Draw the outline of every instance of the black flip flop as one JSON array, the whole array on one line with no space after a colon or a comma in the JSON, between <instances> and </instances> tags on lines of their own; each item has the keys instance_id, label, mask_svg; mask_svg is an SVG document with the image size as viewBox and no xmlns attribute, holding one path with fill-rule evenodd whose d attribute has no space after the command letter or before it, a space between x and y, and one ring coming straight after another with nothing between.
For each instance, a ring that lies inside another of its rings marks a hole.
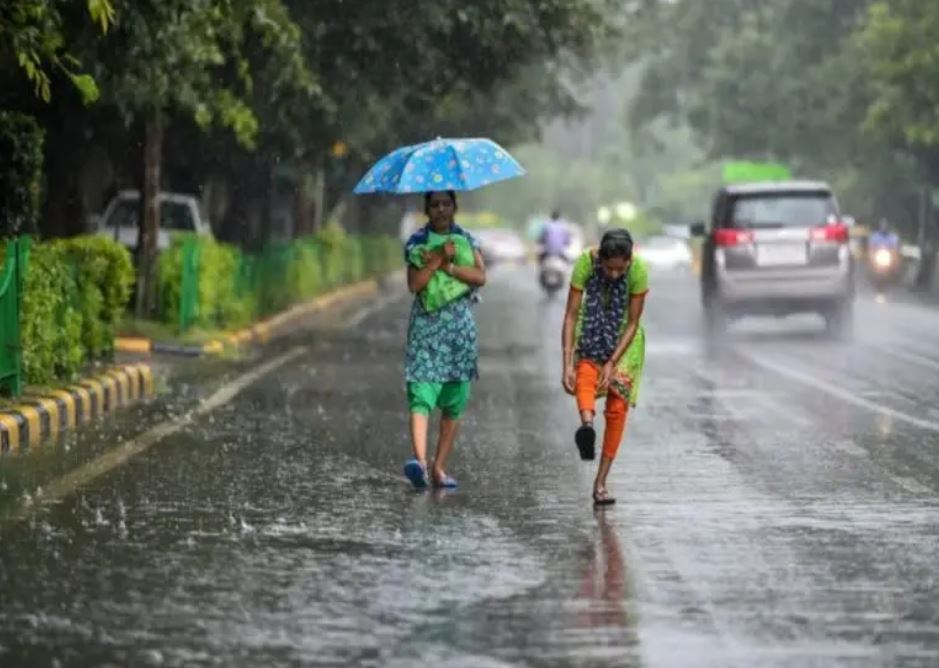
<instances>
[{"instance_id":1,"label":"black flip flop","mask_svg":"<svg viewBox=\"0 0 939 668\"><path fill-rule=\"evenodd\" d=\"M575 434L575 442L579 451L581 459L585 461L591 461L595 459L595 452L596 432L592 425L584 425L579 428Z\"/></svg>"},{"instance_id":2,"label":"black flip flop","mask_svg":"<svg viewBox=\"0 0 939 668\"><path fill-rule=\"evenodd\" d=\"M601 494L593 493L594 506L597 507L606 506L610 506L616 503L616 499L609 496L608 492L605 491Z\"/></svg>"}]
</instances>

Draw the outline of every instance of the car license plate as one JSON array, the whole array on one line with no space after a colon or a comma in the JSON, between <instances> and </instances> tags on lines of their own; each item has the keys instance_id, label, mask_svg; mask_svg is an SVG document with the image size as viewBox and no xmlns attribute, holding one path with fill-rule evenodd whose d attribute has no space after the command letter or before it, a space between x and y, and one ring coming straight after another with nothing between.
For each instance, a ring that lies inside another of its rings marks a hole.
<instances>
[{"instance_id":1,"label":"car license plate","mask_svg":"<svg viewBox=\"0 0 939 668\"><path fill-rule=\"evenodd\" d=\"M784 266L803 265L807 264L807 249L804 243L798 244L761 244L757 246L757 264L760 266Z\"/></svg>"}]
</instances>

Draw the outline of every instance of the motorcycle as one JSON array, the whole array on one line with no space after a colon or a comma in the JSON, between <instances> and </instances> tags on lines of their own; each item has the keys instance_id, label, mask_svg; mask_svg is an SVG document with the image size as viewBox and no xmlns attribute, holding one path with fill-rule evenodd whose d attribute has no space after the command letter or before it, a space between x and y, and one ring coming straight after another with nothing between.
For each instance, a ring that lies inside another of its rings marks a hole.
<instances>
[{"instance_id":1,"label":"motorcycle","mask_svg":"<svg viewBox=\"0 0 939 668\"><path fill-rule=\"evenodd\" d=\"M899 280L902 269L902 265L898 248L891 245L877 245L868 249L868 273L871 283L878 291L882 291Z\"/></svg>"},{"instance_id":2,"label":"motorcycle","mask_svg":"<svg viewBox=\"0 0 939 668\"><path fill-rule=\"evenodd\" d=\"M540 263L539 276L539 282L549 298L553 297L556 292L564 287L568 275L569 267L566 258L556 255L551 255L544 258Z\"/></svg>"}]
</instances>

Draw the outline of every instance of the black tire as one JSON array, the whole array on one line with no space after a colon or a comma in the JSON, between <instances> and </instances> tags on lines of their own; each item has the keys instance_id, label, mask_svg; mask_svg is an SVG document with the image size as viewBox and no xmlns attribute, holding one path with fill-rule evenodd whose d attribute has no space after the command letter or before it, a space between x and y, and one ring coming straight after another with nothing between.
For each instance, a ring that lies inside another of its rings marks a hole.
<instances>
[{"instance_id":1,"label":"black tire","mask_svg":"<svg viewBox=\"0 0 939 668\"><path fill-rule=\"evenodd\" d=\"M831 306L825 315L827 331L831 337L837 340L845 341L849 340L853 337L854 329L854 307L853 300L848 299L844 299Z\"/></svg>"}]
</instances>

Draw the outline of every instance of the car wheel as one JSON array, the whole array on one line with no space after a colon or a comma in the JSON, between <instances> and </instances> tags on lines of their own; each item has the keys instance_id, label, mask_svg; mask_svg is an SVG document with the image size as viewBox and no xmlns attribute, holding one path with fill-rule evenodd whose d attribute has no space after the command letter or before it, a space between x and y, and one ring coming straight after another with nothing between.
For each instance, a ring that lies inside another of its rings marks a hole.
<instances>
[{"instance_id":1,"label":"car wheel","mask_svg":"<svg viewBox=\"0 0 939 668\"><path fill-rule=\"evenodd\" d=\"M838 340L849 340L852 338L854 329L854 314L853 301L845 299L836 303L830 307L828 311L825 315L827 330L830 336Z\"/></svg>"}]
</instances>

